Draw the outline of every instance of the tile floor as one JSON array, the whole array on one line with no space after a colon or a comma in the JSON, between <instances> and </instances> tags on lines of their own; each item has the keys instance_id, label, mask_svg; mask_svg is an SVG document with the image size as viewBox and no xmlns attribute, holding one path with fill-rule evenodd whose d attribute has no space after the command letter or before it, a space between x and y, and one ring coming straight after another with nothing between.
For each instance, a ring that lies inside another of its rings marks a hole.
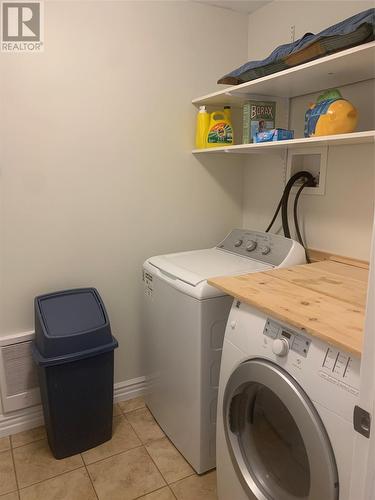
<instances>
[{"instance_id":1,"label":"tile floor","mask_svg":"<svg viewBox=\"0 0 375 500\"><path fill-rule=\"evenodd\" d=\"M152 500L217 500L215 471L202 476L198 476L166 437L149 412L141 397L132 400L121 402L114 406L114 423L112 440L84 453L60 460L55 460L49 450L46 438L45 429L41 427L0 439L0 500L131 500L135 499Z\"/></svg>"}]
</instances>

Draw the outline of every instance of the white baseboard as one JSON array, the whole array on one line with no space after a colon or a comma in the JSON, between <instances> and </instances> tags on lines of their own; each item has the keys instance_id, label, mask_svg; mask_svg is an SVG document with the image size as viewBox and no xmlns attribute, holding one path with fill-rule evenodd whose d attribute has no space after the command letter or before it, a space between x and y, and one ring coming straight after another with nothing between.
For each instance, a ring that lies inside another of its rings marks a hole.
<instances>
[{"instance_id":1,"label":"white baseboard","mask_svg":"<svg viewBox=\"0 0 375 500\"><path fill-rule=\"evenodd\" d=\"M0 413L0 437L11 435L23 431L42 425L44 422L43 414L41 405L31 407L27 408L2 415ZM140 396L144 394L146 385L145 377L139 377L114 384L114 402L132 399Z\"/></svg>"},{"instance_id":2,"label":"white baseboard","mask_svg":"<svg viewBox=\"0 0 375 500\"><path fill-rule=\"evenodd\" d=\"M8 414L0 415L0 437L2 437L10 435L26 430L42 425L44 421L42 409L41 405L31 407L9 413Z\"/></svg>"},{"instance_id":3,"label":"white baseboard","mask_svg":"<svg viewBox=\"0 0 375 500\"><path fill-rule=\"evenodd\" d=\"M114 384L114 402L117 402L132 399L143 395L145 391L146 385L146 377L140 377L121 382L119 382Z\"/></svg>"}]
</instances>

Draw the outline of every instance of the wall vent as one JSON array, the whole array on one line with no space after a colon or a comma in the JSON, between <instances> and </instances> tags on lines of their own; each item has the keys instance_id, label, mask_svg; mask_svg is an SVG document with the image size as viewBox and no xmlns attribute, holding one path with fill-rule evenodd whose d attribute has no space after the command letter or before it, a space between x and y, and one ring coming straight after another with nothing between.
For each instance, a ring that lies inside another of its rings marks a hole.
<instances>
[{"instance_id":1,"label":"wall vent","mask_svg":"<svg viewBox=\"0 0 375 500\"><path fill-rule=\"evenodd\" d=\"M40 396L38 382L38 376L36 366L32 358L31 348L33 333L28 333L19 336L2 340L0 348L0 384L2 405L4 413L21 409L40 403Z\"/></svg>"}]
</instances>

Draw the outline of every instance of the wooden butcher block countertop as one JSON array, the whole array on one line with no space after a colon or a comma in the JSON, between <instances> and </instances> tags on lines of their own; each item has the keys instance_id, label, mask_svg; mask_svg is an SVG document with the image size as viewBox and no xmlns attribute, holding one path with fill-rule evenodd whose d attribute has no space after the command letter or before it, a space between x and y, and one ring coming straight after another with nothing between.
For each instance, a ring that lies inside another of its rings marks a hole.
<instances>
[{"instance_id":1,"label":"wooden butcher block countertop","mask_svg":"<svg viewBox=\"0 0 375 500\"><path fill-rule=\"evenodd\" d=\"M367 290L368 270L365 265L360 267L327 260L310 264L238 276L220 277L208 280L209 284L240 300L253 306L271 316L340 348L359 356L361 355Z\"/></svg>"}]
</instances>

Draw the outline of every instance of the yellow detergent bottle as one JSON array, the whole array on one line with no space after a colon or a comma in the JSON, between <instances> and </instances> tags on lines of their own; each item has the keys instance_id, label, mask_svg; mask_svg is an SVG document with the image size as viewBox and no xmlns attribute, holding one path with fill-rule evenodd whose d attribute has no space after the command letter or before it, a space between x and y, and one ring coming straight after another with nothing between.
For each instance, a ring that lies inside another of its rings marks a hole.
<instances>
[{"instance_id":1,"label":"yellow detergent bottle","mask_svg":"<svg viewBox=\"0 0 375 500\"><path fill-rule=\"evenodd\" d=\"M209 124L210 118L205 106L200 106L199 111L197 115L196 130L195 144L196 148L200 149L206 147L207 135Z\"/></svg>"},{"instance_id":2,"label":"yellow detergent bottle","mask_svg":"<svg viewBox=\"0 0 375 500\"><path fill-rule=\"evenodd\" d=\"M231 120L231 111L230 106L225 106L223 111L216 111L210 114L210 120L207 137L207 142L206 147L217 147L229 145L233 145L233 128Z\"/></svg>"},{"instance_id":3,"label":"yellow detergent bottle","mask_svg":"<svg viewBox=\"0 0 375 500\"><path fill-rule=\"evenodd\" d=\"M231 107L229 106L224 106L224 113L228 121L231 122Z\"/></svg>"}]
</instances>

